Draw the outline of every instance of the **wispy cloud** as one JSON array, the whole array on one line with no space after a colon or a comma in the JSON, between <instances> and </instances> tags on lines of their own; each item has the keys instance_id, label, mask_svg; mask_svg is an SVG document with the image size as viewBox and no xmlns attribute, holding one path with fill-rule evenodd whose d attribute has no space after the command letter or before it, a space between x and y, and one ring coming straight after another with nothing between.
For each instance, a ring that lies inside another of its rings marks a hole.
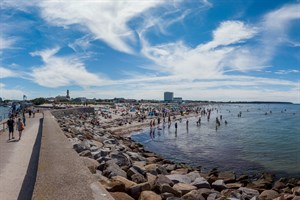
<instances>
[{"instance_id":1,"label":"wispy cloud","mask_svg":"<svg viewBox=\"0 0 300 200\"><path fill-rule=\"evenodd\" d=\"M225 68L232 68L236 69L236 66L227 58L233 56L239 50L240 46L232 46L233 44L242 43L254 36L256 32L255 28L252 28L239 21L226 21L221 23L219 27L213 32L213 40L205 44L200 44L194 48L188 46L182 41L153 46L145 39L143 35L140 35L143 45L142 53L148 58L152 60L161 67L154 70L159 70L168 72L174 75L180 75L190 79L208 77L214 78L223 74ZM246 59L242 59L243 62L239 62L239 66L243 66ZM232 34L233 31L236 34Z\"/></svg>"},{"instance_id":2,"label":"wispy cloud","mask_svg":"<svg viewBox=\"0 0 300 200\"><path fill-rule=\"evenodd\" d=\"M281 75L293 73L300 73L300 70L290 69L286 70L279 70L273 73L277 74L281 74Z\"/></svg>"},{"instance_id":3,"label":"wispy cloud","mask_svg":"<svg viewBox=\"0 0 300 200\"><path fill-rule=\"evenodd\" d=\"M41 1L39 4L43 18L52 25L67 27L73 25L78 25L84 28L94 35L95 39L100 39L116 50L128 53L132 53L135 51L130 46L136 42L135 34L128 26L128 22L135 17L145 12L149 9L164 3L164 1L91 1L76 1L69 0L65 1Z\"/></svg>"},{"instance_id":4,"label":"wispy cloud","mask_svg":"<svg viewBox=\"0 0 300 200\"><path fill-rule=\"evenodd\" d=\"M0 67L0 76L1 80L3 78L11 77L15 77L19 75L15 72L9 69L2 67Z\"/></svg>"},{"instance_id":5,"label":"wispy cloud","mask_svg":"<svg viewBox=\"0 0 300 200\"><path fill-rule=\"evenodd\" d=\"M22 97L24 93L23 93L24 91L18 89L12 88L7 88L5 84L1 83L0 84L0 97L2 97L4 99L18 99L22 98Z\"/></svg>"},{"instance_id":6,"label":"wispy cloud","mask_svg":"<svg viewBox=\"0 0 300 200\"><path fill-rule=\"evenodd\" d=\"M31 55L34 56L40 56L44 62L43 66L35 67L32 71L31 79L35 82L42 86L47 87L53 88L63 86L73 85L77 85L83 87L102 84L104 82L105 78L99 74L95 74L88 72L84 64L77 58L69 56L65 57L60 57L55 54L59 51L59 48L52 48L54 49L49 49L42 51L32 52Z\"/></svg>"}]
</instances>

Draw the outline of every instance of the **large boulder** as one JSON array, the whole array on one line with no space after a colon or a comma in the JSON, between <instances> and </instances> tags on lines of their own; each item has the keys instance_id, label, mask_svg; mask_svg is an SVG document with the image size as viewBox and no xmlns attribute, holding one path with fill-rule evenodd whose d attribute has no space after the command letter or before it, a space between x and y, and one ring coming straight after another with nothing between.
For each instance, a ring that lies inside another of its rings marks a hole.
<instances>
[{"instance_id":1,"label":"large boulder","mask_svg":"<svg viewBox=\"0 0 300 200\"><path fill-rule=\"evenodd\" d=\"M88 167L88 169L89 169L91 173L95 174L96 172L96 170L99 165L99 164L96 160L86 157L81 157L81 159L86 167Z\"/></svg>"},{"instance_id":2,"label":"large boulder","mask_svg":"<svg viewBox=\"0 0 300 200\"><path fill-rule=\"evenodd\" d=\"M112 197L116 200L133 200L135 199L131 197L127 194L123 192L112 192L110 193Z\"/></svg>"},{"instance_id":3,"label":"large boulder","mask_svg":"<svg viewBox=\"0 0 300 200\"><path fill-rule=\"evenodd\" d=\"M80 151L79 156L92 158L93 157L91 151L89 150L85 150L81 152Z\"/></svg>"},{"instance_id":4,"label":"large boulder","mask_svg":"<svg viewBox=\"0 0 300 200\"><path fill-rule=\"evenodd\" d=\"M170 179L163 175L158 175L156 180L155 182L155 186L161 186L163 184L167 184L171 186L175 185L174 184Z\"/></svg>"},{"instance_id":5,"label":"large boulder","mask_svg":"<svg viewBox=\"0 0 300 200\"><path fill-rule=\"evenodd\" d=\"M81 153L82 151L89 150L90 147L87 145L85 144L87 143L78 143L73 145L73 148L77 153Z\"/></svg>"},{"instance_id":6,"label":"large boulder","mask_svg":"<svg viewBox=\"0 0 300 200\"><path fill-rule=\"evenodd\" d=\"M195 181L197 178L201 178L201 176L199 172L197 171L193 171L189 173L186 175L186 176L190 178L191 182Z\"/></svg>"},{"instance_id":7,"label":"large boulder","mask_svg":"<svg viewBox=\"0 0 300 200\"><path fill-rule=\"evenodd\" d=\"M145 176L146 173L143 167L140 167L135 165L131 167L127 170L127 176L130 177L135 174L140 174L144 176Z\"/></svg>"},{"instance_id":8,"label":"large boulder","mask_svg":"<svg viewBox=\"0 0 300 200\"><path fill-rule=\"evenodd\" d=\"M133 186L129 188L129 192L134 199L138 199L142 191L146 191L151 190L151 187L149 183L147 182L143 183L134 185Z\"/></svg>"},{"instance_id":9,"label":"large boulder","mask_svg":"<svg viewBox=\"0 0 300 200\"><path fill-rule=\"evenodd\" d=\"M297 186L293 188L292 191L294 195L299 196L300 196L300 186Z\"/></svg>"},{"instance_id":10,"label":"large boulder","mask_svg":"<svg viewBox=\"0 0 300 200\"><path fill-rule=\"evenodd\" d=\"M201 177L200 178L196 178L191 184L195 186L199 189L202 188L206 188L210 189L211 187L207 180L205 178Z\"/></svg>"},{"instance_id":11,"label":"large boulder","mask_svg":"<svg viewBox=\"0 0 300 200\"><path fill-rule=\"evenodd\" d=\"M237 190L241 192L242 192L242 197L245 199L250 199L254 197L258 197L259 196L259 192L257 190L249 188L243 187L241 187Z\"/></svg>"},{"instance_id":12,"label":"large boulder","mask_svg":"<svg viewBox=\"0 0 300 200\"><path fill-rule=\"evenodd\" d=\"M190 184L182 183L178 183L174 185L173 188L174 189L181 192L183 195L193 190L195 190L198 188Z\"/></svg>"},{"instance_id":13,"label":"large boulder","mask_svg":"<svg viewBox=\"0 0 300 200\"><path fill-rule=\"evenodd\" d=\"M206 199L202 196L201 192L198 191L198 190L194 190L189 192L180 198L184 199L182 200L204 200Z\"/></svg>"},{"instance_id":14,"label":"large boulder","mask_svg":"<svg viewBox=\"0 0 300 200\"><path fill-rule=\"evenodd\" d=\"M212 183L212 188L218 191L223 191L221 190L227 189L227 187L224 182L223 180L216 180L216 181Z\"/></svg>"},{"instance_id":15,"label":"large boulder","mask_svg":"<svg viewBox=\"0 0 300 200\"><path fill-rule=\"evenodd\" d=\"M166 184L162 184L159 189L159 192L162 193L169 193L174 195L172 196L181 197L182 195L181 191L179 191L171 187L170 185Z\"/></svg>"},{"instance_id":16,"label":"large boulder","mask_svg":"<svg viewBox=\"0 0 300 200\"><path fill-rule=\"evenodd\" d=\"M141 192L141 193L139 197L139 200L162 200L161 196L155 193L156 192L148 191L145 191Z\"/></svg>"},{"instance_id":17,"label":"large boulder","mask_svg":"<svg viewBox=\"0 0 300 200\"><path fill-rule=\"evenodd\" d=\"M227 171L228 172L219 172L218 175L218 179L224 180L225 185L226 184L229 183L231 183L235 182L236 178L236 177L235 173Z\"/></svg>"},{"instance_id":18,"label":"large boulder","mask_svg":"<svg viewBox=\"0 0 300 200\"><path fill-rule=\"evenodd\" d=\"M178 174L169 174L171 175L166 175L167 179L168 178L176 184L177 183L185 183L190 184L192 181L190 177L186 175Z\"/></svg>"},{"instance_id":19,"label":"large boulder","mask_svg":"<svg viewBox=\"0 0 300 200\"><path fill-rule=\"evenodd\" d=\"M155 182L157 178L156 176L150 173L146 173L147 183L148 181L151 187L151 189L153 189L155 185Z\"/></svg>"},{"instance_id":20,"label":"large boulder","mask_svg":"<svg viewBox=\"0 0 300 200\"><path fill-rule=\"evenodd\" d=\"M131 180L136 183L142 183L147 182L147 179L142 175L138 173L139 174L135 174L131 176Z\"/></svg>"},{"instance_id":21,"label":"large boulder","mask_svg":"<svg viewBox=\"0 0 300 200\"><path fill-rule=\"evenodd\" d=\"M267 190L263 191L259 196L259 199L270 200L277 198L279 195L279 193L274 190Z\"/></svg>"},{"instance_id":22,"label":"large boulder","mask_svg":"<svg viewBox=\"0 0 300 200\"><path fill-rule=\"evenodd\" d=\"M128 179L121 176L115 176L111 178L113 179L112 180L120 181L121 182L125 185L125 189L126 191L131 187L135 185L136 185L136 183L132 181L128 180Z\"/></svg>"},{"instance_id":23,"label":"large boulder","mask_svg":"<svg viewBox=\"0 0 300 200\"><path fill-rule=\"evenodd\" d=\"M125 187L124 183L123 183L120 181L116 180L106 181L103 180L99 182L104 186L107 191L112 192L125 192Z\"/></svg>"},{"instance_id":24,"label":"large boulder","mask_svg":"<svg viewBox=\"0 0 300 200\"><path fill-rule=\"evenodd\" d=\"M118 165L112 162L108 163L107 162L105 170L103 171L103 175L110 178L114 176L121 176L126 178L127 176L125 171L121 169Z\"/></svg>"},{"instance_id":25,"label":"large boulder","mask_svg":"<svg viewBox=\"0 0 300 200\"><path fill-rule=\"evenodd\" d=\"M112 159L113 160L115 160L117 165L119 165L121 167L127 167L132 165L132 161L130 157L126 154L121 152L114 152L116 153L111 153L110 156Z\"/></svg>"}]
</instances>

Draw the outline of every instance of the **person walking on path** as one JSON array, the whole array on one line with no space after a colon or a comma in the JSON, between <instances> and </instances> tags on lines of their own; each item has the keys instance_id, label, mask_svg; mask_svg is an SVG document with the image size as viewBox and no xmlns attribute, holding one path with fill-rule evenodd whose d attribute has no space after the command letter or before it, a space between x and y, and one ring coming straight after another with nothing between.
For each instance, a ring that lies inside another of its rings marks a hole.
<instances>
[{"instance_id":1,"label":"person walking on path","mask_svg":"<svg viewBox=\"0 0 300 200\"><path fill-rule=\"evenodd\" d=\"M25 113L25 109L22 114L22 120L25 127L26 125L26 120Z\"/></svg>"},{"instance_id":2,"label":"person walking on path","mask_svg":"<svg viewBox=\"0 0 300 200\"><path fill-rule=\"evenodd\" d=\"M21 118L19 118L17 122L17 128L19 132L19 140L21 140L22 131L24 130L24 125L22 121L21 122Z\"/></svg>"},{"instance_id":3,"label":"person walking on path","mask_svg":"<svg viewBox=\"0 0 300 200\"><path fill-rule=\"evenodd\" d=\"M9 141L11 139L11 135L12 135L12 139L14 139L14 128L15 122L13 118L14 117L10 117L8 121L7 120L7 124L9 131Z\"/></svg>"}]
</instances>

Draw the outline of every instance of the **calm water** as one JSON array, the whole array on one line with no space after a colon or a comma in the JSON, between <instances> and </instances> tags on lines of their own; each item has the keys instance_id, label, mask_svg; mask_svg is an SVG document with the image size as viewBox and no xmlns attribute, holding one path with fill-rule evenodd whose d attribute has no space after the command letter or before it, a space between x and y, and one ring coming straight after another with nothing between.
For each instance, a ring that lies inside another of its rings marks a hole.
<instances>
[{"instance_id":1,"label":"calm water","mask_svg":"<svg viewBox=\"0 0 300 200\"><path fill-rule=\"evenodd\" d=\"M0 121L4 120L4 119L8 118L9 110L11 108L7 107L0 106Z\"/></svg>"},{"instance_id":2,"label":"calm water","mask_svg":"<svg viewBox=\"0 0 300 200\"><path fill-rule=\"evenodd\" d=\"M187 163L193 166L202 166L202 170L206 171L216 167L221 170L228 170L237 172L238 174L245 173L252 175L266 171L275 173L279 176L289 176L300 177L300 105L278 104L227 104L216 106L219 112L213 111L209 122L203 115L201 122L201 126L197 128L196 123L199 117L189 118L189 130L186 129L186 119L182 119L182 123L178 122L178 130L176 135L175 133L174 121L170 128L161 126L161 130L156 129L154 135L150 136L150 132L149 128L130 136L136 141L143 144L147 150L153 151L170 160ZM220 127L216 132L215 125L215 120L218 115L224 116ZM237 117L237 113L242 112L242 117ZM224 120L228 121L227 125L224 124ZM268 115L264 114L268 111Z\"/></svg>"}]
</instances>

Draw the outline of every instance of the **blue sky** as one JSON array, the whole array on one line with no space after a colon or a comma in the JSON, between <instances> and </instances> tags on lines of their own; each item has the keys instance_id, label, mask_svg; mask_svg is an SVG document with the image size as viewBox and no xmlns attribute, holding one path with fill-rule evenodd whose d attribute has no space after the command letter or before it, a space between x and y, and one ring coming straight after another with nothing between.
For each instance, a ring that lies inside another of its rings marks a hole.
<instances>
[{"instance_id":1,"label":"blue sky","mask_svg":"<svg viewBox=\"0 0 300 200\"><path fill-rule=\"evenodd\" d=\"M235 101L283 101L300 102L299 86L300 74L300 0L274 0L169 0L141 1L67 0L1 0L0 31L0 97L7 99L21 99L24 93L29 99L62 95L69 89L71 97L108 98L120 97L140 99L163 99L163 91L172 91L183 99L200 100Z\"/></svg>"}]
</instances>

